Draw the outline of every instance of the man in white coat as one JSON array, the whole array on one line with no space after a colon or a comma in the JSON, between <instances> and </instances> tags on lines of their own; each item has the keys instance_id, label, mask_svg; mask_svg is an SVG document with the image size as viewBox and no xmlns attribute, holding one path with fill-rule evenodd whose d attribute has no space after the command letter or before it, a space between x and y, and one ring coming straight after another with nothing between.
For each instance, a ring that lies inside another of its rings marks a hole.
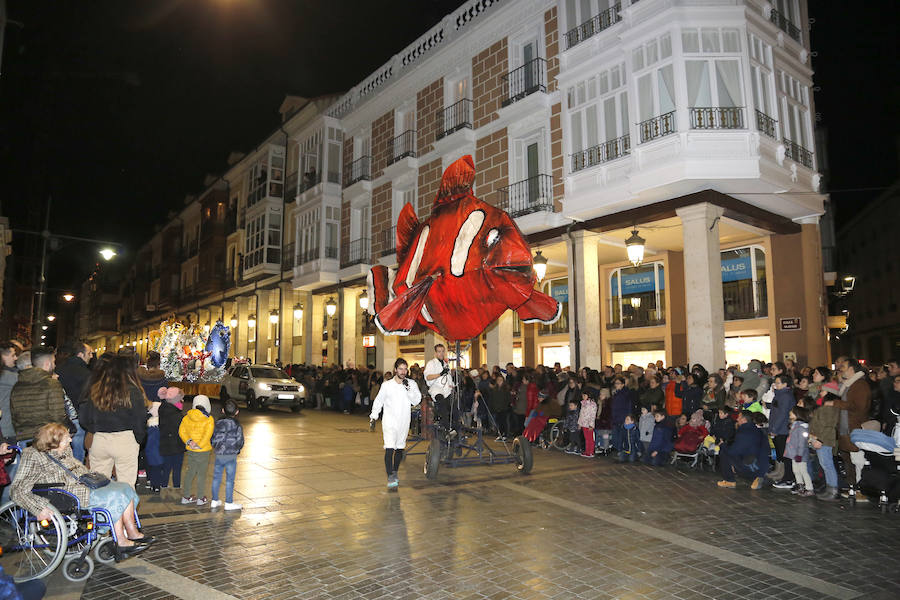
<instances>
[{"instance_id":1,"label":"man in white coat","mask_svg":"<svg viewBox=\"0 0 900 600\"><path fill-rule=\"evenodd\" d=\"M373 403L370 419L373 424L383 410L382 426L385 454L384 458L387 475L387 488L396 489L399 485L398 470L406 443L410 422L410 408L419 404L421 400L421 393L416 384L407 380L408 366L404 358L398 358L394 364L394 377L383 383Z\"/></svg>"},{"instance_id":2,"label":"man in white coat","mask_svg":"<svg viewBox=\"0 0 900 600\"><path fill-rule=\"evenodd\" d=\"M436 418L444 424L449 424L450 419L451 405L453 399L454 383L450 368L450 364L446 359L446 351L443 344L436 344L434 348L435 356L427 362L424 371L424 376L430 397L434 400ZM458 415L454 415L454 421L458 420ZM451 432L454 427L450 426Z\"/></svg>"}]
</instances>

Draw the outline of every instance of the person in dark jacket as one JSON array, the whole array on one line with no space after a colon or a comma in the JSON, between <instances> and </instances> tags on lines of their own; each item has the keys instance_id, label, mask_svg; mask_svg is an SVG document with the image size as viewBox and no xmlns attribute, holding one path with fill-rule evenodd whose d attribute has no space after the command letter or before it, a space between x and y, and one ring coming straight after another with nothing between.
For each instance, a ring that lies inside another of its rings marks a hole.
<instances>
[{"instance_id":1,"label":"person in dark jacket","mask_svg":"<svg viewBox=\"0 0 900 600\"><path fill-rule=\"evenodd\" d=\"M138 369L138 377L148 399L155 401L158 397L159 390L167 386L167 379L164 371L160 368L161 360L159 353L154 351L149 351L147 358L145 368Z\"/></svg>"},{"instance_id":2,"label":"person in dark jacket","mask_svg":"<svg viewBox=\"0 0 900 600\"><path fill-rule=\"evenodd\" d=\"M646 407L649 412L665 406L665 395L660 383L660 377L655 374L648 376L647 385L640 397L640 401L641 407Z\"/></svg>"},{"instance_id":3,"label":"person in dark jacket","mask_svg":"<svg viewBox=\"0 0 900 600\"><path fill-rule=\"evenodd\" d=\"M689 418L696 410L701 409L703 401L703 390L698 381L699 376L693 372L686 375L686 386L683 391L682 408L682 414L687 415Z\"/></svg>"},{"instance_id":4,"label":"person in dark jacket","mask_svg":"<svg viewBox=\"0 0 900 600\"><path fill-rule=\"evenodd\" d=\"M21 441L32 439L38 428L49 422L65 423L68 419L65 407L65 391L59 382L51 376L55 367L55 353L52 348L40 346L31 349L31 367L19 371L17 380L10 393L10 410L17 439Z\"/></svg>"},{"instance_id":5,"label":"person in dark jacket","mask_svg":"<svg viewBox=\"0 0 900 600\"><path fill-rule=\"evenodd\" d=\"M758 428L753 421L753 413L749 411L741 411L737 421L737 428L732 443L724 447L720 453L720 468L723 479L716 484L720 487L729 488L736 488L735 476L752 479L751 488L755 490L761 489L765 475L768 471L770 451L768 440L763 430Z\"/></svg>"},{"instance_id":6,"label":"person in dark jacket","mask_svg":"<svg viewBox=\"0 0 900 600\"><path fill-rule=\"evenodd\" d=\"M92 348L86 344L77 342L64 349L69 356L55 371L58 376L58 380L75 409L76 416L83 398L86 385L91 376L91 372L88 366L93 354ZM79 462L84 462L85 452L84 445L85 431L80 422L80 417L71 419L76 431L72 438L72 447L73 455Z\"/></svg>"},{"instance_id":7,"label":"person in dark jacket","mask_svg":"<svg viewBox=\"0 0 900 600\"><path fill-rule=\"evenodd\" d=\"M769 432L774 438L776 456L785 466L783 478L774 484L775 489L792 489L795 483L792 464L792 457L784 457L784 451L790 429L789 414L796 404L796 399L792 390L792 381L789 375L782 373L775 377L773 384L774 394L769 419Z\"/></svg>"},{"instance_id":8,"label":"person in dark jacket","mask_svg":"<svg viewBox=\"0 0 900 600\"><path fill-rule=\"evenodd\" d=\"M161 488L167 488L171 473L172 484L175 489L181 489L181 478L184 455L186 450L185 445L181 440L178 432L183 416L183 393L180 389L173 387L159 389L158 397L163 401L158 411L159 425L159 451L162 457L163 465L161 476Z\"/></svg>"},{"instance_id":9,"label":"person in dark jacket","mask_svg":"<svg viewBox=\"0 0 900 600\"><path fill-rule=\"evenodd\" d=\"M714 437L716 444L728 444L733 440L735 433L735 421L730 417L727 407L722 407L717 410L717 414L715 419L711 425L710 435Z\"/></svg>"},{"instance_id":10,"label":"person in dark jacket","mask_svg":"<svg viewBox=\"0 0 900 600\"><path fill-rule=\"evenodd\" d=\"M666 411L660 409L654 412L654 418L656 422L649 448L643 459L646 464L654 466L660 466L665 465L673 448L674 429L667 417Z\"/></svg>"},{"instance_id":11,"label":"person in dark jacket","mask_svg":"<svg viewBox=\"0 0 900 600\"><path fill-rule=\"evenodd\" d=\"M216 508L222 504L219 499L219 488L221 484L222 472L224 469L226 473L224 511L241 510L241 505L234 502L233 493L236 468L236 459L244 444L243 429L236 419L239 412L236 403L230 399L223 403L224 417L218 421L215 425L211 440L211 444L215 454L214 471L212 483L211 508Z\"/></svg>"},{"instance_id":12,"label":"person in dark jacket","mask_svg":"<svg viewBox=\"0 0 900 600\"><path fill-rule=\"evenodd\" d=\"M625 381L623 377L617 377L613 382L614 389L611 400L611 425L613 433L613 438L612 442L613 446L617 451L621 449L618 437L619 430L624 423L626 415L633 414L632 398L630 390L626 388Z\"/></svg>"},{"instance_id":13,"label":"person in dark jacket","mask_svg":"<svg viewBox=\"0 0 900 600\"><path fill-rule=\"evenodd\" d=\"M620 462L635 462L639 453L641 448L640 437L640 432L632 415L626 415L624 423L619 430L618 437L620 444L617 461Z\"/></svg>"},{"instance_id":14,"label":"person in dark jacket","mask_svg":"<svg viewBox=\"0 0 900 600\"><path fill-rule=\"evenodd\" d=\"M101 364L88 384L87 399L82 403L80 418L85 430L93 434L93 440L90 450L91 469L110 477L115 467L117 480L134 487L137 476L139 447L146 437L148 400L137 378L134 358L124 355L113 357Z\"/></svg>"}]
</instances>

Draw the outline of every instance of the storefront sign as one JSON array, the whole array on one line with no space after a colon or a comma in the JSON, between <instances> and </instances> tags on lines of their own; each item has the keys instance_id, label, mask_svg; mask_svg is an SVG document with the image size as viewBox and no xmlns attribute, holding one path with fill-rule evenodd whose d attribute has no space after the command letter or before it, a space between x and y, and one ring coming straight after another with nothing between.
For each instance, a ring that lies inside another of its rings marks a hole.
<instances>
[{"instance_id":1,"label":"storefront sign","mask_svg":"<svg viewBox=\"0 0 900 600\"><path fill-rule=\"evenodd\" d=\"M375 347L375 335L364 335L362 344L364 348L370 348Z\"/></svg>"},{"instance_id":2,"label":"storefront sign","mask_svg":"<svg viewBox=\"0 0 900 600\"><path fill-rule=\"evenodd\" d=\"M654 274L653 270L649 270L644 272L628 274L623 273L621 276L622 282L622 296L626 296L655 291ZM612 285L612 297L618 297L618 281L613 278ZM660 280L660 290L664 289L664 279L661 275Z\"/></svg>"},{"instance_id":3,"label":"storefront sign","mask_svg":"<svg viewBox=\"0 0 900 600\"><path fill-rule=\"evenodd\" d=\"M733 259L721 260L721 265L722 281L725 282L752 279L752 264L750 256Z\"/></svg>"},{"instance_id":4,"label":"storefront sign","mask_svg":"<svg viewBox=\"0 0 900 600\"><path fill-rule=\"evenodd\" d=\"M801 330L801 318L797 317L792 317L788 318L780 318L780 328L782 331L797 330Z\"/></svg>"},{"instance_id":5,"label":"storefront sign","mask_svg":"<svg viewBox=\"0 0 900 600\"><path fill-rule=\"evenodd\" d=\"M561 303L565 303L568 302L568 284L552 284L551 291L551 297L555 300Z\"/></svg>"}]
</instances>

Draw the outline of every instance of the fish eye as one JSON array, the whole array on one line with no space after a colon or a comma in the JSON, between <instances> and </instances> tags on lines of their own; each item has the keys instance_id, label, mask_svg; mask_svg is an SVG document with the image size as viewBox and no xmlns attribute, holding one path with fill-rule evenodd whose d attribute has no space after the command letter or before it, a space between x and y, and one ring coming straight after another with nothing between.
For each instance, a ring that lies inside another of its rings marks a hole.
<instances>
[{"instance_id":1,"label":"fish eye","mask_svg":"<svg viewBox=\"0 0 900 600\"><path fill-rule=\"evenodd\" d=\"M490 246L494 245L498 241L499 237L499 233L498 229L494 228L489 231L487 235L487 245Z\"/></svg>"}]
</instances>

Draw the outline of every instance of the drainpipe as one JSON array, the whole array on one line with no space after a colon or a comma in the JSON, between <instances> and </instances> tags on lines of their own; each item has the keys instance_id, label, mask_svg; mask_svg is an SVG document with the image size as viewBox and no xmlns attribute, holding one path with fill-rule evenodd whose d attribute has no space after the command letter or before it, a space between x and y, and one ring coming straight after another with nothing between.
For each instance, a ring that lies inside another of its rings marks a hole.
<instances>
[{"instance_id":1,"label":"drainpipe","mask_svg":"<svg viewBox=\"0 0 900 600\"><path fill-rule=\"evenodd\" d=\"M577 264L575 242L575 238L572 229L577 222L573 219L567 227L566 232L570 242L571 248L572 271L569 276L570 282L570 292L569 296L570 306L570 319L574 326L574 349L575 355L574 359L575 371L577 374L580 370L580 338L577 297Z\"/></svg>"}]
</instances>

